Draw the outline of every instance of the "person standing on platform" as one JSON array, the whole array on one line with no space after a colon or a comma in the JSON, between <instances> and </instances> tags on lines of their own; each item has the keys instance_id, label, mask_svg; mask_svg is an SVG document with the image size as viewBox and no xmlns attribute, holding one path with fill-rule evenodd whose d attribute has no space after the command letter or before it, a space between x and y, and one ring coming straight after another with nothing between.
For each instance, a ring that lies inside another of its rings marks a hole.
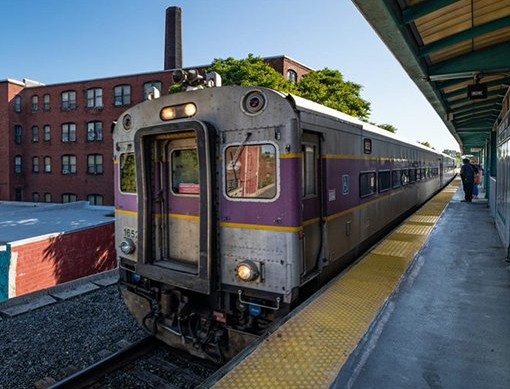
<instances>
[{"instance_id":1,"label":"person standing on platform","mask_svg":"<svg viewBox=\"0 0 510 389\"><path fill-rule=\"evenodd\" d=\"M478 199L479 193L479 184L481 184L482 180L483 170L476 159L474 159L470 161L471 165L474 169L475 175L473 189L473 197L474 199Z\"/></svg>"},{"instance_id":2,"label":"person standing on platform","mask_svg":"<svg viewBox=\"0 0 510 389\"><path fill-rule=\"evenodd\" d=\"M463 159L463 164L461 168L460 175L462 180L463 188L465 194L465 198L461 202L472 202L475 173L473 166L470 164L470 160L467 158Z\"/></svg>"}]
</instances>

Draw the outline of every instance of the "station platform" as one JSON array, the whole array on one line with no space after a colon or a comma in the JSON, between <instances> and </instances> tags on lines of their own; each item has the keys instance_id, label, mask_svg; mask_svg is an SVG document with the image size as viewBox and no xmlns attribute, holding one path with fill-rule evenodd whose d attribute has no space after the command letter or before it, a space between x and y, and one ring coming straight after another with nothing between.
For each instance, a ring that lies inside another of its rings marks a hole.
<instances>
[{"instance_id":1,"label":"station platform","mask_svg":"<svg viewBox=\"0 0 510 389\"><path fill-rule=\"evenodd\" d=\"M283 325L230 362L201 387L220 388L420 388L510 388L510 265L506 260L506 253L499 238L485 198L464 204L460 180L456 179L391 233L360 260L295 311Z\"/></svg>"}]
</instances>

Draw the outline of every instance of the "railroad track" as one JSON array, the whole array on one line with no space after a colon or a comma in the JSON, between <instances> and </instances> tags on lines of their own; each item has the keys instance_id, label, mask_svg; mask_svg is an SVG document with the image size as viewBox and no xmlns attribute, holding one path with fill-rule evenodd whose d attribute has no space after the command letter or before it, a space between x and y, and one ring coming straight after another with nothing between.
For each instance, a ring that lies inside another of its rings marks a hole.
<instances>
[{"instance_id":1,"label":"railroad track","mask_svg":"<svg viewBox=\"0 0 510 389\"><path fill-rule=\"evenodd\" d=\"M51 385L46 389L73 389L90 388L99 389L164 388L172 389L183 388L194 388L211 375L220 367L169 347L153 337L149 336L124 348L102 360Z\"/></svg>"}]
</instances>

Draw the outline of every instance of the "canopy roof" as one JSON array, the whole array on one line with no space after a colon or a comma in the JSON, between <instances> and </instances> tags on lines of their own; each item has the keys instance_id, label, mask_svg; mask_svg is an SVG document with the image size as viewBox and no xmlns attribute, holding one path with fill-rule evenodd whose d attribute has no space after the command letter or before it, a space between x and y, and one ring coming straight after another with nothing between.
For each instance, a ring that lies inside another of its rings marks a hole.
<instances>
[{"instance_id":1,"label":"canopy roof","mask_svg":"<svg viewBox=\"0 0 510 389\"><path fill-rule=\"evenodd\" d=\"M510 85L510 0L352 0L358 8L389 48L440 116L459 143L465 154L484 146L490 135L501 111L503 98ZM468 97L468 88L473 90Z\"/></svg>"}]
</instances>

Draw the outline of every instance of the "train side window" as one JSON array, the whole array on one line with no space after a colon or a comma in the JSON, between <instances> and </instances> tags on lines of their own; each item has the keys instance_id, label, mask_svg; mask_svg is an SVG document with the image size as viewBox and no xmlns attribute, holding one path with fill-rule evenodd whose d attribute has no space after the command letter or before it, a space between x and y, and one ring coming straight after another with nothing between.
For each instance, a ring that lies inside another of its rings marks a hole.
<instances>
[{"instance_id":1,"label":"train side window","mask_svg":"<svg viewBox=\"0 0 510 389\"><path fill-rule=\"evenodd\" d=\"M379 192L384 192L390 190L391 186L391 173L388 169L388 171L379 171L378 176L378 182Z\"/></svg>"},{"instance_id":2,"label":"train side window","mask_svg":"<svg viewBox=\"0 0 510 389\"><path fill-rule=\"evenodd\" d=\"M276 147L270 144L263 144L259 145L238 145L227 147L225 151L225 190L228 197L233 198L247 198L270 199L274 198L277 193L277 172Z\"/></svg>"},{"instance_id":3,"label":"train side window","mask_svg":"<svg viewBox=\"0 0 510 389\"><path fill-rule=\"evenodd\" d=\"M308 197L317 195L317 183L316 174L317 170L316 161L316 147L312 145L302 145L302 191L303 197Z\"/></svg>"},{"instance_id":4,"label":"train side window","mask_svg":"<svg viewBox=\"0 0 510 389\"><path fill-rule=\"evenodd\" d=\"M199 176L199 166L197 149L180 149L178 150L174 150L171 155L172 173L172 189L175 194L184 194L197 195L200 193Z\"/></svg>"},{"instance_id":5,"label":"train side window","mask_svg":"<svg viewBox=\"0 0 510 389\"><path fill-rule=\"evenodd\" d=\"M365 173L361 173L359 177L360 181L360 197L362 198L370 196L376 193L376 173L374 172L369 172Z\"/></svg>"},{"instance_id":6,"label":"train side window","mask_svg":"<svg viewBox=\"0 0 510 389\"><path fill-rule=\"evenodd\" d=\"M409 169L409 183L413 183L416 182L416 169Z\"/></svg>"},{"instance_id":7,"label":"train side window","mask_svg":"<svg viewBox=\"0 0 510 389\"><path fill-rule=\"evenodd\" d=\"M134 153L124 153L120 155L119 161L119 165L120 187L121 192L130 193L136 193L136 178L135 157Z\"/></svg>"},{"instance_id":8,"label":"train side window","mask_svg":"<svg viewBox=\"0 0 510 389\"><path fill-rule=\"evenodd\" d=\"M404 186L409 184L409 171L407 169L403 169L405 170L402 170L401 179L401 185Z\"/></svg>"},{"instance_id":9,"label":"train side window","mask_svg":"<svg viewBox=\"0 0 510 389\"><path fill-rule=\"evenodd\" d=\"M401 186L401 170L393 170L392 173L392 188L397 188Z\"/></svg>"}]
</instances>

